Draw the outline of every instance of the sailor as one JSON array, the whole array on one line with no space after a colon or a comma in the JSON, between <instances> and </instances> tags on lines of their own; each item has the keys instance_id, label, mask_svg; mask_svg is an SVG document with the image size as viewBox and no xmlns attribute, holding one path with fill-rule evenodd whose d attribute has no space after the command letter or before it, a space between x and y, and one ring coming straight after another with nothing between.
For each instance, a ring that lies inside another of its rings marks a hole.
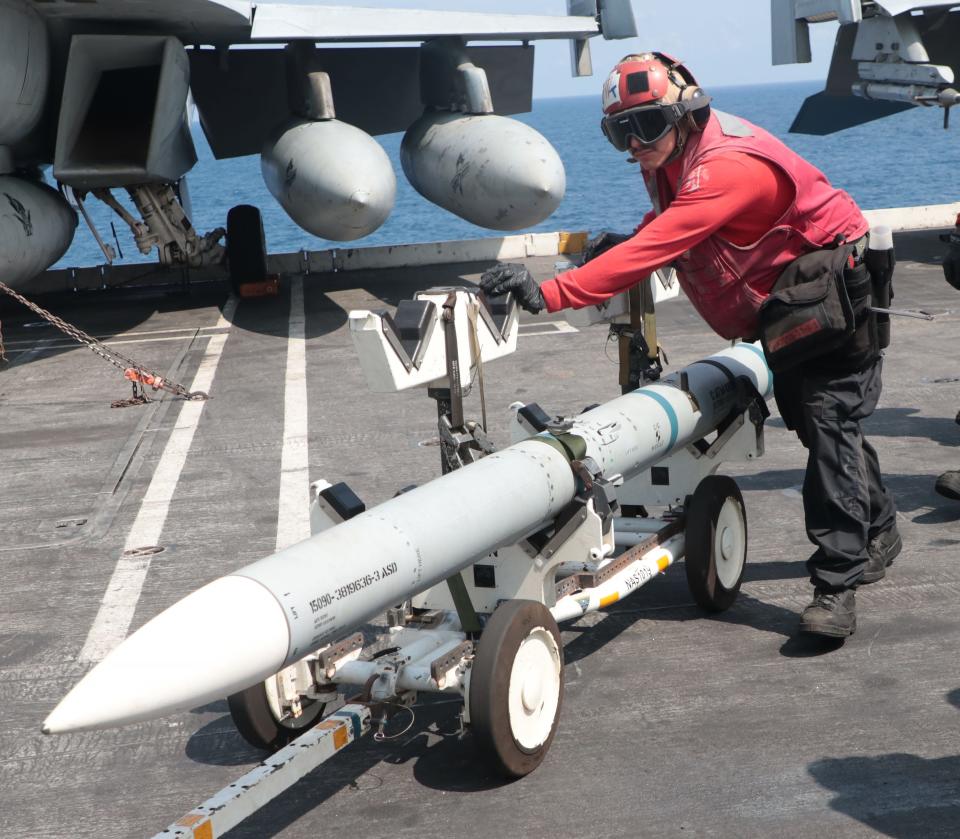
<instances>
[{"instance_id":1,"label":"sailor","mask_svg":"<svg viewBox=\"0 0 960 839\"><path fill-rule=\"evenodd\" d=\"M486 294L513 291L521 305L533 313L596 305L635 284L658 268L673 263L684 292L707 323L723 338L753 340L759 336L758 312L780 276L804 254L822 254L829 260L843 243L842 268L861 273L869 225L850 195L830 185L824 174L764 130L740 118L710 109L710 98L682 63L662 53L629 54L615 66L604 84L602 130L610 143L640 167L653 207L630 236L604 232L586 245L584 264L539 284L522 265L500 264L481 275L480 285ZM882 355L865 301L859 327L842 346L775 376L775 398L785 423L809 450L802 496L807 535L816 548L806 564L816 592L801 617L800 632L843 638L856 631L855 588L881 579L901 547L894 504L882 482L877 454L863 434L860 423L872 413L880 397Z\"/></svg>"}]
</instances>

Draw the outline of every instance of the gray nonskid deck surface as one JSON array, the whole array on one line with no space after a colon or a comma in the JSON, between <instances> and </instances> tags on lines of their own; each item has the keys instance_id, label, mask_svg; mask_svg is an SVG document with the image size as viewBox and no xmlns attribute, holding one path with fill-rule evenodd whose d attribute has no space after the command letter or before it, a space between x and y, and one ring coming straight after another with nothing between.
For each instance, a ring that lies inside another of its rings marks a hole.
<instances>
[{"instance_id":1,"label":"gray nonskid deck surface","mask_svg":"<svg viewBox=\"0 0 960 839\"><path fill-rule=\"evenodd\" d=\"M361 742L325 765L231 834L238 836L477 837L526 835L535 837L954 836L960 834L960 609L960 506L933 493L935 475L960 465L960 431L953 419L960 405L960 294L947 286L935 259L941 247L932 233L899 237L895 305L937 312L936 323L898 319L884 368L885 395L868 428L899 509L904 549L885 581L859 590L859 632L839 649L796 641L795 623L811 592L802 563L808 554L799 493L806 453L771 410L764 459L720 470L736 476L746 499L751 543L746 583L732 610L707 618L693 606L679 565L624 602L565 629L566 695L559 732L544 765L524 780L504 785L477 762L470 743L457 738L456 703L424 700L409 733L389 743ZM6 304L0 314L12 364L0 371L0 569L0 805L4 837L150 836L254 765L262 756L240 740L221 701L161 720L112 731L44 738L39 723L87 668L76 662L181 405L173 401L113 410L109 402L130 392L117 371L81 347L18 353L56 335ZM289 301L286 287L280 298L241 300L179 483L134 616L133 629L201 584L271 552L276 536ZM421 392L376 397L367 392L346 327L346 310L394 304L420 288L476 277L475 266L310 277L305 284L311 477L346 481L370 506L438 473L433 403ZM615 353L601 326L575 333L551 332L543 317L526 321L518 353L486 368L486 399L493 438L504 444L511 401L537 401L551 414L570 413L617 396ZM152 332L123 352L188 384L197 369L227 293L217 286L194 288L188 295L123 292L52 300L50 307L95 335ZM673 369L723 348L684 300L660 306L659 333ZM529 260L537 276L547 277L552 259ZM479 400L472 394L468 414L479 417Z\"/></svg>"}]
</instances>

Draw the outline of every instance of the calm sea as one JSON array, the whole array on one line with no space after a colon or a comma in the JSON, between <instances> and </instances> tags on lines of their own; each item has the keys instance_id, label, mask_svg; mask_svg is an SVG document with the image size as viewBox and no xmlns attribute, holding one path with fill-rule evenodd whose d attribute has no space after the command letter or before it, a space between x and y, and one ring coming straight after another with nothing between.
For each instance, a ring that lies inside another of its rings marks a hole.
<instances>
[{"instance_id":1,"label":"calm sea","mask_svg":"<svg viewBox=\"0 0 960 839\"><path fill-rule=\"evenodd\" d=\"M787 134L787 129L805 97L822 89L818 82L711 88L715 107L744 117L768 129L825 172L833 184L847 190L864 209L954 202L958 200L956 174L960 154L959 125L945 132L942 128L942 111L918 108L826 137ZM650 206L636 167L628 165L600 134L598 97L538 100L532 113L517 116L548 138L563 159L567 176L567 193L557 212L532 230L631 230ZM198 126L194 136L200 161L188 177L196 227L201 233L224 224L228 208L237 204L253 204L261 207L268 247L273 253L342 246L314 237L298 228L283 212L261 182L259 156L215 161ZM398 180L397 202L389 220L373 234L352 244L361 246L476 238L495 234L460 219L425 201L406 183L399 161L400 133L378 138L392 159ZM82 222L72 247L58 266L79 266L102 263L102 255ZM126 227L117 218L114 223L125 262L156 258L140 256ZM88 205L105 240L112 241L110 212L93 199Z\"/></svg>"}]
</instances>

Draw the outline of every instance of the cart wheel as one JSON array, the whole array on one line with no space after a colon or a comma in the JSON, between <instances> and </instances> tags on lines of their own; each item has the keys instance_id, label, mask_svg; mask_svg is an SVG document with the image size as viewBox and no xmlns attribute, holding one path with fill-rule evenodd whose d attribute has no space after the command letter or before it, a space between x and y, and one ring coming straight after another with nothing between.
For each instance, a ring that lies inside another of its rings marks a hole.
<instances>
[{"instance_id":1,"label":"cart wheel","mask_svg":"<svg viewBox=\"0 0 960 839\"><path fill-rule=\"evenodd\" d=\"M326 703L304 699L300 717L284 716L281 706L277 686L276 677L272 676L263 682L229 696L227 701L232 719L242 737L254 747L274 751L280 749L316 722L323 712Z\"/></svg>"},{"instance_id":2,"label":"cart wheel","mask_svg":"<svg viewBox=\"0 0 960 839\"><path fill-rule=\"evenodd\" d=\"M240 285L250 282L261 282L266 279L267 267L267 252L261 214L257 207L250 205L237 205L229 210L227 216L226 251L227 264L231 284L235 292L239 292Z\"/></svg>"},{"instance_id":3,"label":"cart wheel","mask_svg":"<svg viewBox=\"0 0 960 839\"><path fill-rule=\"evenodd\" d=\"M733 604L741 587L747 552L747 525L742 495L735 481L727 476L710 475L701 481L687 504L687 518L685 530L685 567L689 588L696 602L704 609L715 612L724 611Z\"/></svg>"},{"instance_id":4,"label":"cart wheel","mask_svg":"<svg viewBox=\"0 0 960 839\"><path fill-rule=\"evenodd\" d=\"M545 606L538 602L526 600L510 600L500 605L493 613L481 635L471 674L469 693L471 723L478 745L498 771L512 778L519 778L533 771L543 760L556 732L563 695L563 660L561 640L556 621Z\"/></svg>"}]
</instances>

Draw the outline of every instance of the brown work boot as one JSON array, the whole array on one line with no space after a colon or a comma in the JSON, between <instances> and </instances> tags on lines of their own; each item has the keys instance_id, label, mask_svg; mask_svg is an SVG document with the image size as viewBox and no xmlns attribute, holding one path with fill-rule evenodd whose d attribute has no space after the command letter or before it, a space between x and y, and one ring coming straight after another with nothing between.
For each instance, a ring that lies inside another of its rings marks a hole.
<instances>
[{"instance_id":1,"label":"brown work boot","mask_svg":"<svg viewBox=\"0 0 960 839\"><path fill-rule=\"evenodd\" d=\"M803 612L800 623L800 632L836 638L842 638L852 635L856 630L855 596L854 590L830 591L816 587L812 603Z\"/></svg>"},{"instance_id":2,"label":"brown work boot","mask_svg":"<svg viewBox=\"0 0 960 839\"><path fill-rule=\"evenodd\" d=\"M878 534L870 540L867 550L869 558L865 566L865 571L859 582L863 584L869 584L885 578L886 570L900 552L902 547L902 540L895 524L888 529Z\"/></svg>"}]
</instances>

